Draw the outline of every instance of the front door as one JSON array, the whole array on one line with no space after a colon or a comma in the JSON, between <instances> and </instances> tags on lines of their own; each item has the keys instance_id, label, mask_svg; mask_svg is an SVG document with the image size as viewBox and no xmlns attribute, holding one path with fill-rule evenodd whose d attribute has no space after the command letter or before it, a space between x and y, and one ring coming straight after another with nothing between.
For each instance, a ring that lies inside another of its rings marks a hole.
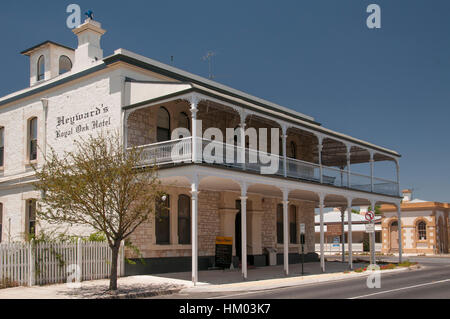
<instances>
[{"instance_id":1,"label":"front door","mask_svg":"<svg viewBox=\"0 0 450 319\"><path fill-rule=\"evenodd\" d=\"M391 225L390 230L390 244L391 252L397 252L399 247L398 242L398 224L397 222L393 222Z\"/></svg>"}]
</instances>

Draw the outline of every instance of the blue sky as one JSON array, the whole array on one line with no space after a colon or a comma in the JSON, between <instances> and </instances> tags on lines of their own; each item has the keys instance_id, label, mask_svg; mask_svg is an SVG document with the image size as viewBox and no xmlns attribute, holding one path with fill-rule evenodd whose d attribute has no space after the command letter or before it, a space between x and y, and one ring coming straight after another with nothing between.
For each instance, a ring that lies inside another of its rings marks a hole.
<instances>
[{"instance_id":1,"label":"blue sky","mask_svg":"<svg viewBox=\"0 0 450 319\"><path fill-rule=\"evenodd\" d=\"M323 126L399 151L403 156L401 163L401 188L413 187L416 197L429 200L450 201L449 135L450 69L450 1L442 0L339 0L291 0L269 1L263 0L229 1L136 1L44 1L3 1L0 13L0 27L2 31L0 97L28 86L29 61L18 52L46 40L52 40L75 48L77 40L66 26L66 6L71 3L78 3L84 11L91 9L107 31L102 43L106 57L118 48L124 48L166 63L174 56L174 66L208 77L208 64L201 59L210 50L216 52L214 60L214 74L217 81L315 117ZM366 8L372 2L381 6L382 29L369 30L365 23L367 17Z\"/></svg>"}]
</instances>

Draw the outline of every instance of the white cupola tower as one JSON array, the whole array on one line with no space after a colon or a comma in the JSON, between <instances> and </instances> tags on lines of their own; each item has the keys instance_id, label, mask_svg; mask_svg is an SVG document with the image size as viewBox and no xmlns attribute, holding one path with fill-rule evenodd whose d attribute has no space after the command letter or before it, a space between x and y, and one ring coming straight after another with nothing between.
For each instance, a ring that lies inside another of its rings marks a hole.
<instances>
[{"instance_id":1,"label":"white cupola tower","mask_svg":"<svg viewBox=\"0 0 450 319\"><path fill-rule=\"evenodd\" d=\"M103 59L103 51L101 48L101 37L105 34L106 30L102 29L100 23L88 17L83 24L73 30L73 32L77 35L78 39L78 47L75 51L75 56L74 71L76 71L90 67L94 63L99 60Z\"/></svg>"}]
</instances>

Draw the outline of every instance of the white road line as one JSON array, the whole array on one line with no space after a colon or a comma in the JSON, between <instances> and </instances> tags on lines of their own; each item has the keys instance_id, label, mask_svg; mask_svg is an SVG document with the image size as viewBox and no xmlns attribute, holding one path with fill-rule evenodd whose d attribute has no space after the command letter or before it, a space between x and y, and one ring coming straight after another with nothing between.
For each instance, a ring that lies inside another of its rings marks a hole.
<instances>
[{"instance_id":1,"label":"white road line","mask_svg":"<svg viewBox=\"0 0 450 319\"><path fill-rule=\"evenodd\" d=\"M444 280L431 282L422 284L405 287L389 290L379 292L365 295L355 297L347 298L350 299L356 299L373 296L387 293L404 290L431 285L447 282L450 282L450 279L446 279Z\"/></svg>"}]
</instances>

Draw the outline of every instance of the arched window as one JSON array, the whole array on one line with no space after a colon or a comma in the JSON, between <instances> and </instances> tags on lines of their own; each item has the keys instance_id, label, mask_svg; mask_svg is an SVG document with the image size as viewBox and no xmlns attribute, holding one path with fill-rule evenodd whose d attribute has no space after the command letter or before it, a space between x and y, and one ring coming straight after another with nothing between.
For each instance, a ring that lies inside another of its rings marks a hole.
<instances>
[{"instance_id":1,"label":"arched window","mask_svg":"<svg viewBox=\"0 0 450 319\"><path fill-rule=\"evenodd\" d=\"M179 119L178 126L180 128L185 128L189 130L190 130L190 121L189 117L185 112L181 112L179 115Z\"/></svg>"},{"instance_id":2,"label":"arched window","mask_svg":"<svg viewBox=\"0 0 450 319\"><path fill-rule=\"evenodd\" d=\"M297 238L297 207L291 204L289 213L290 237L290 243L295 244L297 244L298 243Z\"/></svg>"},{"instance_id":3,"label":"arched window","mask_svg":"<svg viewBox=\"0 0 450 319\"><path fill-rule=\"evenodd\" d=\"M38 124L37 119L38 118L34 117L29 120L28 133L28 149L29 161L33 161L37 159L37 152L38 132Z\"/></svg>"},{"instance_id":4,"label":"arched window","mask_svg":"<svg viewBox=\"0 0 450 319\"><path fill-rule=\"evenodd\" d=\"M284 241L284 237L283 218L283 204L278 204L277 207L277 242L278 244L282 244Z\"/></svg>"},{"instance_id":5,"label":"arched window","mask_svg":"<svg viewBox=\"0 0 450 319\"><path fill-rule=\"evenodd\" d=\"M418 240L425 240L427 239L426 224L424 221L421 221L417 224Z\"/></svg>"},{"instance_id":6,"label":"arched window","mask_svg":"<svg viewBox=\"0 0 450 319\"><path fill-rule=\"evenodd\" d=\"M160 200L156 205L155 224L156 244L161 245L170 245L170 196L167 195L167 197L165 201Z\"/></svg>"},{"instance_id":7,"label":"arched window","mask_svg":"<svg viewBox=\"0 0 450 319\"><path fill-rule=\"evenodd\" d=\"M45 79L45 58L43 55L39 57L37 65L37 81L40 81Z\"/></svg>"},{"instance_id":8,"label":"arched window","mask_svg":"<svg viewBox=\"0 0 450 319\"><path fill-rule=\"evenodd\" d=\"M186 245L191 244L191 201L189 196L185 195L180 195L178 199L178 232L179 244Z\"/></svg>"},{"instance_id":9,"label":"arched window","mask_svg":"<svg viewBox=\"0 0 450 319\"><path fill-rule=\"evenodd\" d=\"M30 199L28 200L27 201L27 223L26 228L27 226L27 232L30 236L34 236L36 233L36 200L34 199Z\"/></svg>"},{"instance_id":10,"label":"arched window","mask_svg":"<svg viewBox=\"0 0 450 319\"><path fill-rule=\"evenodd\" d=\"M68 56L62 55L59 59L59 73L60 75L70 71L72 68L72 62Z\"/></svg>"},{"instance_id":11,"label":"arched window","mask_svg":"<svg viewBox=\"0 0 450 319\"><path fill-rule=\"evenodd\" d=\"M3 218L3 205L4 204L0 203L0 244L2 241L2 234Z\"/></svg>"},{"instance_id":12,"label":"arched window","mask_svg":"<svg viewBox=\"0 0 450 319\"><path fill-rule=\"evenodd\" d=\"M4 127L1 127L0 130L0 167L3 167L4 165Z\"/></svg>"},{"instance_id":13,"label":"arched window","mask_svg":"<svg viewBox=\"0 0 450 319\"><path fill-rule=\"evenodd\" d=\"M170 115L166 108L162 107L158 110L157 121L157 142L162 142L171 140L170 135Z\"/></svg>"}]
</instances>

